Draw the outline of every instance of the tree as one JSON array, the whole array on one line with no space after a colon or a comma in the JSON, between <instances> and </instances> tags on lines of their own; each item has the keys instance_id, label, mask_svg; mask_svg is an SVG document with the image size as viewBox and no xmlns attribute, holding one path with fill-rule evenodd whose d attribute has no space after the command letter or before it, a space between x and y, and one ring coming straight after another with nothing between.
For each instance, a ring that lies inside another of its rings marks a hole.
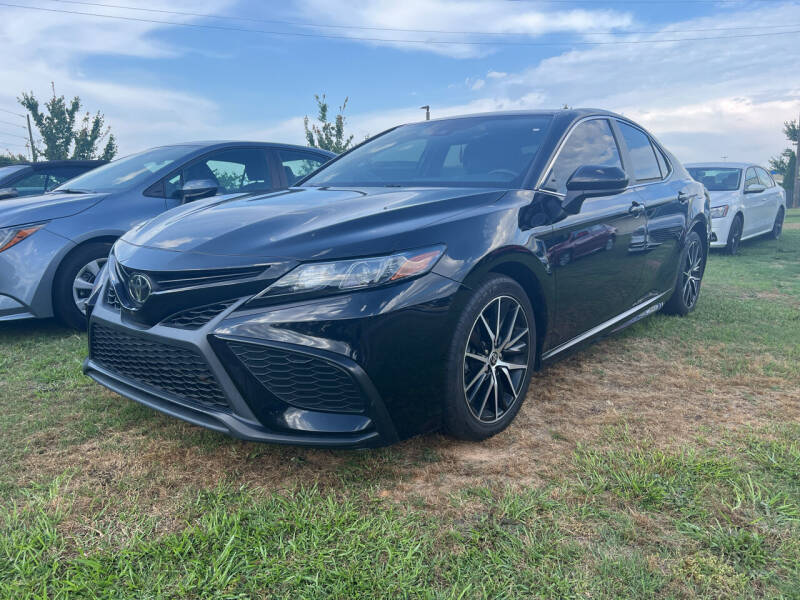
<instances>
[{"instance_id":1,"label":"tree","mask_svg":"<svg viewBox=\"0 0 800 600\"><path fill-rule=\"evenodd\" d=\"M771 158L769 162L772 169L782 175L783 179L782 185L786 192L787 201L791 206L793 196L797 157L795 151L790 148L784 150L779 156ZM792 143L797 142L800 128L800 121L786 121L784 125L783 131L788 141Z\"/></svg>"},{"instance_id":2,"label":"tree","mask_svg":"<svg viewBox=\"0 0 800 600\"><path fill-rule=\"evenodd\" d=\"M3 155L0 155L0 167L6 166L14 164L27 162L28 160L24 155L20 154L14 154L7 150L7 153Z\"/></svg>"},{"instance_id":3,"label":"tree","mask_svg":"<svg viewBox=\"0 0 800 600\"><path fill-rule=\"evenodd\" d=\"M346 151L351 147L354 135L351 135L345 139L344 129L345 121L344 113L349 98L346 97L333 122L328 120L328 107L325 94L321 96L315 94L318 110L318 124L314 123L309 126L309 117L305 115L304 122L305 135L309 146L325 149L339 154Z\"/></svg>"},{"instance_id":4,"label":"tree","mask_svg":"<svg viewBox=\"0 0 800 600\"><path fill-rule=\"evenodd\" d=\"M40 140L34 143L33 155L35 160L39 154L48 160L79 159L89 159L100 158L111 160L117 153L116 140L109 127L105 127L105 117L99 111L92 116L88 111L80 115L82 104L78 96L67 102L64 95L56 96L54 84L50 84L53 92L51 99L44 104L44 111L40 110L40 104L33 92L22 94L18 101L29 113L38 131ZM99 150L104 141L106 146Z\"/></svg>"}]
</instances>

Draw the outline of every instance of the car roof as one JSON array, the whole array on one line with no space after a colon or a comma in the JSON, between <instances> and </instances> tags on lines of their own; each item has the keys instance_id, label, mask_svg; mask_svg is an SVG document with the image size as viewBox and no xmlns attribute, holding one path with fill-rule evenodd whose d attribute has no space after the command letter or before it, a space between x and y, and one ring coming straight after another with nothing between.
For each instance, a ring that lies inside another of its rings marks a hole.
<instances>
[{"instance_id":1,"label":"car roof","mask_svg":"<svg viewBox=\"0 0 800 600\"><path fill-rule=\"evenodd\" d=\"M753 166L761 166L754 163L738 162L699 162L695 163L684 163L684 167L689 168L697 168L701 167L712 168L745 168Z\"/></svg>"},{"instance_id":2,"label":"car roof","mask_svg":"<svg viewBox=\"0 0 800 600\"><path fill-rule=\"evenodd\" d=\"M176 147L181 146L192 147L196 149L211 150L233 146L238 147L269 147L282 148L303 151L309 151L316 152L333 157L335 153L323 149L312 147L283 143L236 140L203 140L199 141L191 141L168 144L162 144L149 149L164 147Z\"/></svg>"},{"instance_id":3,"label":"car roof","mask_svg":"<svg viewBox=\"0 0 800 600\"><path fill-rule=\"evenodd\" d=\"M628 120L624 116L604 109L582 108L569 108L567 109L547 109L525 110L495 111L459 115L430 119L430 121L444 121L458 119L499 116L555 116L569 120L575 120L589 116L607 116Z\"/></svg>"},{"instance_id":4,"label":"car roof","mask_svg":"<svg viewBox=\"0 0 800 600\"><path fill-rule=\"evenodd\" d=\"M34 170L52 167L83 166L99 166L107 163L107 160L97 159L89 159L87 160L58 160L16 163L8 166L18 166L33 167Z\"/></svg>"}]
</instances>

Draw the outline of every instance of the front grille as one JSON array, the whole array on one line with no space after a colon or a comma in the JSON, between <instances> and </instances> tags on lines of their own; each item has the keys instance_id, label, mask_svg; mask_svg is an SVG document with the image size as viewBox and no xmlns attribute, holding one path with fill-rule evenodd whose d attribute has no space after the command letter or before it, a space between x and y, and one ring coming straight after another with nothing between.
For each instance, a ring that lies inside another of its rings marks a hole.
<instances>
[{"instance_id":1,"label":"front grille","mask_svg":"<svg viewBox=\"0 0 800 600\"><path fill-rule=\"evenodd\" d=\"M116 267L122 281L127 282L134 273L142 273L147 275L154 285L154 289L159 291L172 290L183 288L195 288L224 283L235 283L259 277L270 268L270 265L264 265L218 269L181 271L141 271L132 269L116 262Z\"/></svg>"},{"instance_id":2,"label":"front grille","mask_svg":"<svg viewBox=\"0 0 800 600\"><path fill-rule=\"evenodd\" d=\"M354 381L348 372L326 360L308 355L276 348L230 341L228 346L255 378L280 400L297 407L310 410L350 413L362 413L365 408L363 397Z\"/></svg>"},{"instance_id":3,"label":"front grille","mask_svg":"<svg viewBox=\"0 0 800 600\"><path fill-rule=\"evenodd\" d=\"M112 308L117 310L121 310L121 304L112 285L109 283L107 284L106 299L106 303Z\"/></svg>"},{"instance_id":4,"label":"front grille","mask_svg":"<svg viewBox=\"0 0 800 600\"><path fill-rule=\"evenodd\" d=\"M136 381L173 394L202 406L219 410L227 410L229 407L222 389L203 358L199 353L186 348L164 344L140 337L131 335L121 330L94 324L91 329L90 346L90 357L97 363L113 372Z\"/></svg>"},{"instance_id":5,"label":"front grille","mask_svg":"<svg viewBox=\"0 0 800 600\"><path fill-rule=\"evenodd\" d=\"M200 328L232 305L237 300L229 300L212 304L197 307L185 310L172 315L160 323L163 325L171 327L191 330Z\"/></svg>"}]
</instances>

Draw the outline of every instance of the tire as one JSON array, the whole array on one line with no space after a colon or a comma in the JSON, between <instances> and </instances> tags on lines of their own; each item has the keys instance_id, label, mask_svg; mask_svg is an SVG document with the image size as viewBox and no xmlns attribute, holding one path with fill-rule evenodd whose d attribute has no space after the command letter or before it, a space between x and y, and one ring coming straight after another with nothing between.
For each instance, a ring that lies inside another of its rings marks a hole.
<instances>
[{"instance_id":1,"label":"tire","mask_svg":"<svg viewBox=\"0 0 800 600\"><path fill-rule=\"evenodd\" d=\"M784 208L782 205L777 212L772 231L769 234L771 238L776 240L780 238L782 231L785 214Z\"/></svg>"},{"instance_id":2,"label":"tire","mask_svg":"<svg viewBox=\"0 0 800 600\"><path fill-rule=\"evenodd\" d=\"M515 418L524 400L531 379L536 353L536 329L534 312L527 294L517 282L507 276L493 275L476 288L458 318L446 360L444 411L444 430L455 438L477 441L488 438L504 430ZM500 316L499 337L497 333L497 308Z\"/></svg>"},{"instance_id":3,"label":"tire","mask_svg":"<svg viewBox=\"0 0 800 600\"><path fill-rule=\"evenodd\" d=\"M743 229L743 218L741 214L736 214L729 230L728 238L725 249L725 252L730 255L737 255L740 246Z\"/></svg>"},{"instance_id":4,"label":"tire","mask_svg":"<svg viewBox=\"0 0 800 600\"><path fill-rule=\"evenodd\" d=\"M664 312L681 316L685 316L695 309L698 300L706 262L706 249L698 233L692 230L688 235L680 255L678 277L672 295L663 308Z\"/></svg>"},{"instance_id":5,"label":"tire","mask_svg":"<svg viewBox=\"0 0 800 600\"><path fill-rule=\"evenodd\" d=\"M65 326L80 330L86 330L85 308L79 308L72 291L75 289L79 299L87 298L97 274L96 270L104 264L110 251L112 244L104 242L92 242L79 247L68 256L59 267L53 282L53 308L56 318ZM76 288L76 279L79 275L86 285L80 284Z\"/></svg>"}]
</instances>

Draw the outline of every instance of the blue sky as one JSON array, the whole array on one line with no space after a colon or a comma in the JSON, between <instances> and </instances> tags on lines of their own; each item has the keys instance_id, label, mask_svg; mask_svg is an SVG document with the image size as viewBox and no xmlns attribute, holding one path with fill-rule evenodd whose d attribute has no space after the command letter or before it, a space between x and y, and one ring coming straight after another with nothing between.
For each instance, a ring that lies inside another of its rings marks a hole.
<instances>
[{"instance_id":1,"label":"blue sky","mask_svg":"<svg viewBox=\"0 0 800 600\"><path fill-rule=\"evenodd\" d=\"M4 57L0 67L0 107L21 113L14 96L31 89L45 97L53 80L59 93L82 96L88 109L102 109L118 137L122 153L164 143L193 139L245 138L303 143L302 116L314 114L313 94L324 92L336 106L348 95L349 127L358 138L396 124L422 118L421 104L431 104L434 116L502 109L594 106L616 110L640 121L684 160L754 160L762 162L786 147L780 131L782 122L800 114L800 78L790 76L790 64L800 65L800 4L773 0L664 2L652 0L610 2L517 0L428 0L339 2L332 0L298 0L291 2L254 2L227 0L96 0L94 4L48 0L10 0L19 7L0 6L0 44ZM277 36L251 32L202 28L198 25L281 31L298 35ZM50 11L70 11L186 24L190 27ZM0 148L21 140L2 132L25 133L0 124ZM653 44L653 40L751 35L755 36ZM240 20L169 14L161 10L247 18ZM447 41L451 44L402 42L398 40ZM589 41L640 43L588 45Z\"/></svg>"}]
</instances>

